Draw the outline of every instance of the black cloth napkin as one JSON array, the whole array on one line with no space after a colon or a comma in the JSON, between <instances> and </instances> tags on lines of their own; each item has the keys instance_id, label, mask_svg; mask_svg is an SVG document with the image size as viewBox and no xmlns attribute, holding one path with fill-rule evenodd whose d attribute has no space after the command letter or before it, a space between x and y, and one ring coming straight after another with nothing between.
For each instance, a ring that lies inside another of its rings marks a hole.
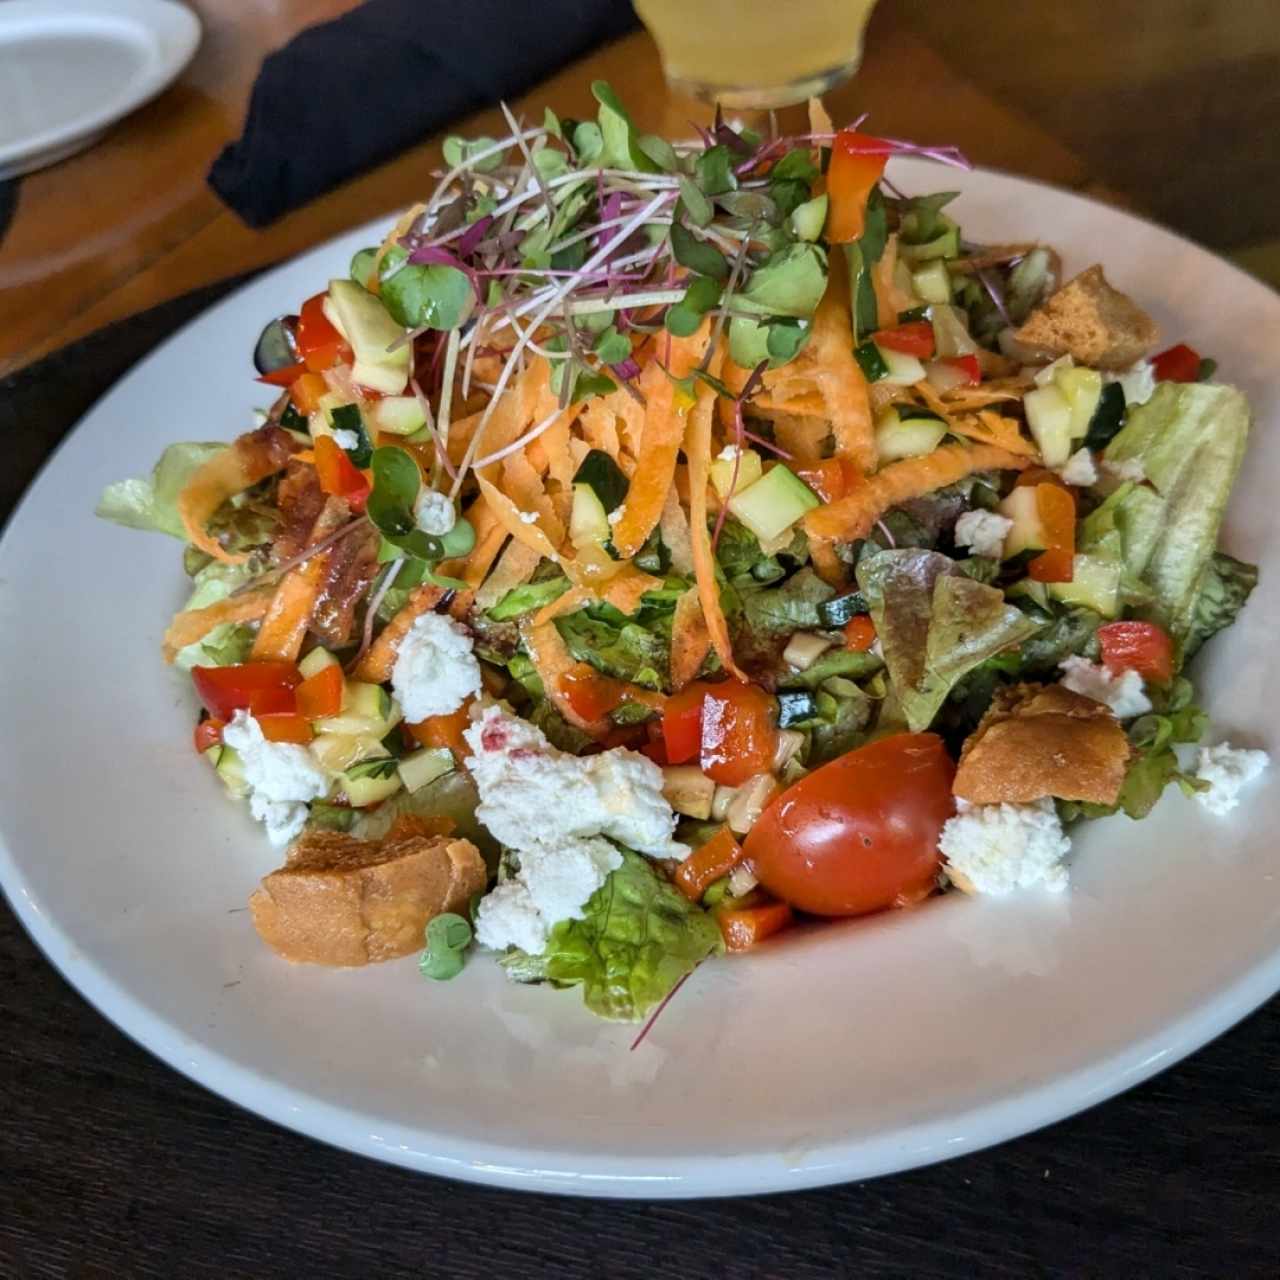
<instances>
[{"instance_id":1,"label":"black cloth napkin","mask_svg":"<svg viewBox=\"0 0 1280 1280\"><path fill-rule=\"evenodd\" d=\"M371 0L332 22L307 29L267 58L254 85L244 135L222 151L211 168L208 179L215 192L249 225L259 228L464 115L523 91L588 50L629 30L636 22L629 0Z\"/></svg>"}]
</instances>

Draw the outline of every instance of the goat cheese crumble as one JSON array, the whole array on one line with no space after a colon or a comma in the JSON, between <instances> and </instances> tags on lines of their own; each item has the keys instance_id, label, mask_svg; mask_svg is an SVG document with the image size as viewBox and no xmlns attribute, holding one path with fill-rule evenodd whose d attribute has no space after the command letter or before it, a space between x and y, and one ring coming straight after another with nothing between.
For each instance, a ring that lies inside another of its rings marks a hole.
<instances>
[{"instance_id":1,"label":"goat cheese crumble","mask_svg":"<svg viewBox=\"0 0 1280 1280\"><path fill-rule=\"evenodd\" d=\"M1151 398L1155 391L1156 383L1154 368L1150 360L1143 360L1116 374L1103 374L1107 381L1118 382L1124 394L1126 406L1131 407L1144 403Z\"/></svg>"},{"instance_id":2,"label":"goat cheese crumble","mask_svg":"<svg viewBox=\"0 0 1280 1280\"><path fill-rule=\"evenodd\" d=\"M1196 792L1196 799L1210 812L1218 816L1225 815L1238 805L1240 791L1263 772L1271 761L1266 751L1236 748L1225 743L1199 749L1195 772L1197 777L1210 784L1208 791Z\"/></svg>"},{"instance_id":3,"label":"goat cheese crumble","mask_svg":"<svg viewBox=\"0 0 1280 1280\"><path fill-rule=\"evenodd\" d=\"M473 754L466 762L480 796L476 817L519 859L519 870L482 899L476 913L477 941L496 950L513 945L535 954L544 949L549 930L561 920L581 917L583 906L623 860L604 836L651 856L685 857L689 850L672 839L677 817L662 794L663 772L647 758L620 748L582 759L555 749L538 728L493 704L464 733Z\"/></svg>"},{"instance_id":4,"label":"goat cheese crumble","mask_svg":"<svg viewBox=\"0 0 1280 1280\"><path fill-rule=\"evenodd\" d=\"M1083 446L1072 455L1058 473L1066 483L1078 487L1090 487L1098 481L1098 472L1091 451Z\"/></svg>"},{"instance_id":5,"label":"goat cheese crumble","mask_svg":"<svg viewBox=\"0 0 1280 1280\"><path fill-rule=\"evenodd\" d=\"M1062 860L1071 848L1070 839L1063 831L1052 800L1044 799L1028 804L973 805L961 799L957 801L957 814L945 824L938 845L947 863L946 872L953 883L965 893L1003 895L1017 889L1041 887L1058 893L1066 888L1068 876Z\"/></svg>"},{"instance_id":6,"label":"goat cheese crumble","mask_svg":"<svg viewBox=\"0 0 1280 1280\"><path fill-rule=\"evenodd\" d=\"M360 443L358 434L352 430L341 428L335 428L332 432L332 437L335 443L345 451L355 450Z\"/></svg>"},{"instance_id":7,"label":"goat cheese crumble","mask_svg":"<svg viewBox=\"0 0 1280 1280\"><path fill-rule=\"evenodd\" d=\"M1152 710L1152 704L1144 692L1144 680L1136 671L1127 670L1117 677L1105 667L1078 656L1070 656L1059 665L1064 674L1061 682L1064 687L1108 706L1119 720L1131 719Z\"/></svg>"},{"instance_id":8,"label":"goat cheese crumble","mask_svg":"<svg viewBox=\"0 0 1280 1280\"><path fill-rule=\"evenodd\" d=\"M417 618L400 643L392 672L392 688L408 723L416 723L435 715L449 714L458 710L469 697L479 692L482 686L480 666L474 654L472 640L466 631L447 615L429 612Z\"/></svg>"},{"instance_id":9,"label":"goat cheese crumble","mask_svg":"<svg viewBox=\"0 0 1280 1280\"><path fill-rule=\"evenodd\" d=\"M954 538L957 546L969 548L974 555L1000 558L1005 538L1012 527L1013 521L996 513L977 509L963 513L955 523Z\"/></svg>"},{"instance_id":10,"label":"goat cheese crumble","mask_svg":"<svg viewBox=\"0 0 1280 1280\"><path fill-rule=\"evenodd\" d=\"M456 516L454 505L446 495L435 490L424 487L420 492L414 506L414 516L419 529L428 534L436 536L443 536L451 530L456 522Z\"/></svg>"},{"instance_id":11,"label":"goat cheese crumble","mask_svg":"<svg viewBox=\"0 0 1280 1280\"><path fill-rule=\"evenodd\" d=\"M266 826L270 842L277 847L285 846L301 832L307 817L307 801L320 798L328 791L328 778L306 748L297 744L271 742L265 739L258 721L246 711L238 710L223 730L223 743L237 752L240 757L246 782L250 789L249 802L251 815Z\"/></svg>"}]
</instances>

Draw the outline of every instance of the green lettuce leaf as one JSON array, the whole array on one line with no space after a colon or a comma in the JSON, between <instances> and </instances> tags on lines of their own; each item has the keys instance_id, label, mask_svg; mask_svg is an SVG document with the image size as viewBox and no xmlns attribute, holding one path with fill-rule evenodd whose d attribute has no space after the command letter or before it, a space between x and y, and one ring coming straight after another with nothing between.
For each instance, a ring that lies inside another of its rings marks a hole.
<instances>
[{"instance_id":1,"label":"green lettuce leaf","mask_svg":"<svg viewBox=\"0 0 1280 1280\"><path fill-rule=\"evenodd\" d=\"M779 682L779 688L816 690L832 677L843 677L853 680L861 680L881 669L884 665L882 660L873 653L866 651L856 652L841 648L833 648L828 650L806 669L789 674Z\"/></svg>"},{"instance_id":2,"label":"green lettuce leaf","mask_svg":"<svg viewBox=\"0 0 1280 1280\"><path fill-rule=\"evenodd\" d=\"M1016 674L1025 677L1052 675L1056 678L1058 666L1071 655L1094 657L1096 631L1103 621L1102 616L1083 606L1069 607L1042 624L1041 629L1022 642L1019 659L1015 666Z\"/></svg>"},{"instance_id":3,"label":"green lettuce leaf","mask_svg":"<svg viewBox=\"0 0 1280 1280\"><path fill-rule=\"evenodd\" d=\"M927 730L952 687L968 672L995 655L1035 634L1041 626L1005 601L1001 591L961 575L949 557L913 548L875 552L861 561L856 574L874 620L892 685L910 730Z\"/></svg>"},{"instance_id":4,"label":"green lettuce leaf","mask_svg":"<svg viewBox=\"0 0 1280 1280\"><path fill-rule=\"evenodd\" d=\"M663 689L669 675L670 638L657 627L649 628L629 619L613 610L616 620L603 616L607 611L587 608L556 619L556 626L575 660L588 663L606 675L654 689Z\"/></svg>"},{"instance_id":5,"label":"green lettuce leaf","mask_svg":"<svg viewBox=\"0 0 1280 1280\"><path fill-rule=\"evenodd\" d=\"M1124 427L1104 451L1108 462L1138 461L1163 506L1159 528L1139 577L1152 592L1153 602L1140 612L1168 630L1181 656L1194 630L1197 602L1216 543L1227 501L1242 459L1252 420L1246 398L1237 389L1217 383L1160 383L1151 399L1130 411Z\"/></svg>"},{"instance_id":6,"label":"green lettuce leaf","mask_svg":"<svg viewBox=\"0 0 1280 1280\"><path fill-rule=\"evenodd\" d=\"M1223 552L1216 552L1211 558L1200 583L1190 627L1184 641L1183 656L1187 660L1212 636L1232 623L1246 602L1258 580L1258 566L1239 560Z\"/></svg>"},{"instance_id":7,"label":"green lettuce leaf","mask_svg":"<svg viewBox=\"0 0 1280 1280\"><path fill-rule=\"evenodd\" d=\"M647 860L623 848L623 863L585 905L583 919L562 921L554 927L545 950L537 957L514 951L501 962L517 981L548 981L561 985L582 985L585 1006L600 1017L621 1021L641 1020L708 955L722 950L721 932L712 917L659 876Z\"/></svg>"},{"instance_id":8,"label":"green lettuce leaf","mask_svg":"<svg viewBox=\"0 0 1280 1280\"><path fill-rule=\"evenodd\" d=\"M819 605L835 596L835 589L821 579L812 569L803 568L781 585L768 587L740 587L743 625L757 637L775 637L803 630L819 629L823 625L818 610Z\"/></svg>"},{"instance_id":9,"label":"green lettuce leaf","mask_svg":"<svg viewBox=\"0 0 1280 1280\"><path fill-rule=\"evenodd\" d=\"M201 640L178 650L173 663L182 670L189 670L195 666L228 666L248 661L256 636L256 628L242 623L222 623L212 629Z\"/></svg>"},{"instance_id":10,"label":"green lettuce leaf","mask_svg":"<svg viewBox=\"0 0 1280 1280\"><path fill-rule=\"evenodd\" d=\"M484 856L491 874L496 872L500 849L485 827L481 825L475 814L479 799L473 780L464 769L456 769L411 793L401 790L375 808L359 810L350 828L353 834L364 839L382 839L398 817L444 817L453 820L455 834L474 843Z\"/></svg>"},{"instance_id":11,"label":"green lettuce leaf","mask_svg":"<svg viewBox=\"0 0 1280 1280\"><path fill-rule=\"evenodd\" d=\"M808 738L803 758L806 766L812 769L829 762L861 745L873 711L872 699L854 681L841 677L830 677L817 692L819 715L803 726Z\"/></svg>"},{"instance_id":12,"label":"green lettuce leaf","mask_svg":"<svg viewBox=\"0 0 1280 1280\"><path fill-rule=\"evenodd\" d=\"M772 584L784 577L787 571L777 558L764 553L756 536L736 519L728 518L722 527L716 549L716 560L726 579L736 587Z\"/></svg>"},{"instance_id":13,"label":"green lettuce leaf","mask_svg":"<svg viewBox=\"0 0 1280 1280\"><path fill-rule=\"evenodd\" d=\"M561 575L536 582L530 582L514 588L505 593L501 599L486 612L493 621L510 620L542 608L558 599L569 587L569 580Z\"/></svg>"},{"instance_id":14,"label":"green lettuce leaf","mask_svg":"<svg viewBox=\"0 0 1280 1280\"><path fill-rule=\"evenodd\" d=\"M197 468L228 446L224 443L191 442L170 445L161 456L149 478L134 478L111 484L104 490L95 512L97 516L127 527L165 533L185 541L186 533L177 509L177 498Z\"/></svg>"}]
</instances>

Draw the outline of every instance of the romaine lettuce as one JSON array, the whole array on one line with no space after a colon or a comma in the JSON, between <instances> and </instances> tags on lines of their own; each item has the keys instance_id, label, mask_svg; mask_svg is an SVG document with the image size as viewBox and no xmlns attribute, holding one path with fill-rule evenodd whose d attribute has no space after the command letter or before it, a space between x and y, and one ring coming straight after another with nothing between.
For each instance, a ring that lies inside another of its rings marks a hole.
<instances>
[{"instance_id":1,"label":"romaine lettuce","mask_svg":"<svg viewBox=\"0 0 1280 1280\"><path fill-rule=\"evenodd\" d=\"M1258 580L1258 567L1239 560L1223 552L1216 552L1207 565L1196 596L1195 609L1183 647L1183 659L1188 659L1213 635L1230 625L1246 602Z\"/></svg>"},{"instance_id":2,"label":"romaine lettuce","mask_svg":"<svg viewBox=\"0 0 1280 1280\"><path fill-rule=\"evenodd\" d=\"M582 985L585 1006L603 1018L625 1021L641 1020L705 957L723 948L719 927L708 913L688 899L655 872L649 861L629 850L622 849L623 863L585 905L583 919L562 921L553 928L545 950L538 956L516 951L501 960L511 977L520 981L549 981L559 985Z\"/></svg>"}]
</instances>

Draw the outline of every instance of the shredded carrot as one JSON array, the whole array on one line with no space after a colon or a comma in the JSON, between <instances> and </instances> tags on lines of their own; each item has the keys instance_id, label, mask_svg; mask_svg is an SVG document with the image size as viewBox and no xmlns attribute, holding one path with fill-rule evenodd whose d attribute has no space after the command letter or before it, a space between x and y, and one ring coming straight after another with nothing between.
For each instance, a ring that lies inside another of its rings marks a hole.
<instances>
[{"instance_id":1,"label":"shredded carrot","mask_svg":"<svg viewBox=\"0 0 1280 1280\"><path fill-rule=\"evenodd\" d=\"M624 564L612 578L598 584L580 582L538 612L533 619L536 626L575 611L590 603L603 600L627 615L632 615L640 606L642 596L662 586L661 580L637 569L632 564Z\"/></svg>"},{"instance_id":2,"label":"shredded carrot","mask_svg":"<svg viewBox=\"0 0 1280 1280\"><path fill-rule=\"evenodd\" d=\"M878 518L891 507L953 483L974 472L991 469L1020 470L1030 464L1028 459L993 446L956 443L942 446L927 455L909 458L892 463L868 478L866 483L835 503L814 509L805 516L805 529L814 539L849 541L867 537Z\"/></svg>"},{"instance_id":3,"label":"shredded carrot","mask_svg":"<svg viewBox=\"0 0 1280 1280\"><path fill-rule=\"evenodd\" d=\"M714 413L714 391L699 382L696 405L688 415L684 447L689 467L691 537L695 577L705 622L713 645L726 671L742 680L746 679L735 662L728 627L721 604L707 517L712 422ZM717 372L720 356L718 352L711 372Z\"/></svg>"},{"instance_id":4,"label":"shredded carrot","mask_svg":"<svg viewBox=\"0 0 1280 1280\"><path fill-rule=\"evenodd\" d=\"M522 519L522 510L492 482L478 475L477 482L482 493L497 519L511 536L543 557L554 560L559 560L559 545L553 543L542 526L542 518L540 514L535 522L527 522Z\"/></svg>"},{"instance_id":5,"label":"shredded carrot","mask_svg":"<svg viewBox=\"0 0 1280 1280\"><path fill-rule=\"evenodd\" d=\"M687 576L693 572L693 558L691 534L688 518L681 503L677 488L673 485L668 492L659 524L661 536L671 558L671 567L679 574Z\"/></svg>"},{"instance_id":6,"label":"shredded carrot","mask_svg":"<svg viewBox=\"0 0 1280 1280\"><path fill-rule=\"evenodd\" d=\"M163 638L162 651L165 662L172 663L181 649L202 639L217 626L227 623L247 623L261 620L270 606L275 593L273 584L249 589L239 595L231 596L206 607L180 612L174 616Z\"/></svg>"},{"instance_id":7,"label":"shredded carrot","mask_svg":"<svg viewBox=\"0 0 1280 1280\"><path fill-rule=\"evenodd\" d=\"M424 583L414 590L405 604L384 628L357 665L353 673L356 679L373 683L384 683L390 680L400 643L418 617L434 608L446 592L443 588Z\"/></svg>"},{"instance_id":8,"label":"shredded carrot","mask_svg":"<svg viewBox=\"0 0 1280 1280\"><path fill-rule=\"evenodd\" d=\"M529 581L541 561L540 555L519 541L511 540L475 595L475 607L482 609L487 609L498 603L509 591Z\"/></svg>"},{"instance_id":9,"label":"shredded carrot","mask_svg":"<svg viewBox=\"0 0 1280 1280\"><path fill-rule=\"evenodd\" d=\"M1040 460L1040 453L1035 444L1023 435L1018 421L989 410L984 410L976 414L960 414L950 419L950 428L952 432L978 442L1005 449L1035 461Z\"/></svg>"},{"instance_id":10,"label":"shredded carrot","mask_svg":"<svg viewBox=\"0 0 1280 1280\"><path fill-rule=\"evenodd\" d=\"M691 588L678 598L673 615L670 660L670 676L672 688L678 692L697 677L711 647L711 637L704 618L697 588Z\"/></svg>"},{"instance_id":11,"label":"shredded carrot","mask_svg":"<svg viewBox=\"0 0 1280 1280\"><path fill-rule=\"evenodd\" d=\"M661 517L672 482L684 427L684 417L676 402L677 389L671 379L684 379L699 364L707 344L709 321L705 321L693 336L672 341L670 377L657 361L652 361L643 371L640 381L646 404L640 456L619 518L613 530L612 541L620 556L630 558L640 550ZM708 445L713 405L708 401L707 413ZM699 404L710 389L699 383Z\"/></svg>"},{"instance_id":12,"label":"shredded carrot","mask_svg":"<svg viewBox=\"0 0 1280 1280\"><path fill-rule=\"evenodd\" d=\"M916 300L900 288L896 281L896 268L898 260L898 236L893 234L888 237L884 251L872 272L872 278L881 324L887 327L895 323L897 315L914 305Z\"/></svg>"},{"instance_id":13,"label":"shredded carrot","mask_svg":"<svg viewBox=\"0 0 1280 1280\"><path fill-rule=\"evenodd\" d=\"M824 443L832 433L830 422L824 417L779 413L773 419L775 437L779 446L797 462L814 462L822 459Z\"/></svg>"}]
</instances>

